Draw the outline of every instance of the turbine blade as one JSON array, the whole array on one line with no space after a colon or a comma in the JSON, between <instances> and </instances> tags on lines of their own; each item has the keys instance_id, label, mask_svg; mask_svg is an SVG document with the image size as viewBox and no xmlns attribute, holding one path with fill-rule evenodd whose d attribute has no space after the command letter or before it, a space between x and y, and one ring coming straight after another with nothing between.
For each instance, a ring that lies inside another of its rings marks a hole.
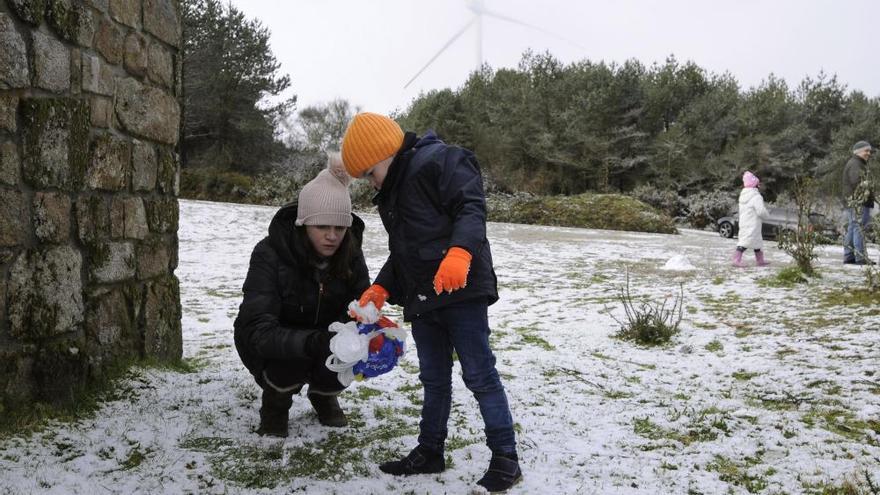
<instances>
[{"instance_id":1,"label":"turbine blade","mask_svg":"<svg viewBox=\"0 0 880 495\"><path fill-rule=\"evenodd\" d=\"M540 27L490 10L482 10L481 14L515 24L530 28L566 42L584 50L587 48L574 41L549 30Z\"/></svg>"},{"instance_id":2,"label":"turbine blade","mask_svg":"<svg viewBox=\"0 0 880 495\"><path fill-rule=\"evenodd\" d=\"M404 90L420 75L454 42L476 21L476 17L474 17L449 39L440 49L404 86Z\"/></svg>"}]
</instances>

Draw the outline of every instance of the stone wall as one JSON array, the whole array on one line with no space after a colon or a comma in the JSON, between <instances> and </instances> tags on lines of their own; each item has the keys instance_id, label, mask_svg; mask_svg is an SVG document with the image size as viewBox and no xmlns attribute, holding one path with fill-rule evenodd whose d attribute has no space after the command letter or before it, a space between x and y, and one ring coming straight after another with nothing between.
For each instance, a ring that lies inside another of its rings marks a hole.
<instances>
[{"instance_id":1,"label":"stone wall","mask_svg":"<svg viewBox=\"0 0 880 495\"><path fill-rule=\"evenodd\" d=\"M0 0L0 415L6 410L27 407L35 401L62 403L70 400L78 388L105 373L109 367L141 358L180 359L182 349L178 282L173 272L177 265L178 189L179 166L176 151L180 129L181 55L181 26L178 0Z\"/></svg>"}]
</instances>

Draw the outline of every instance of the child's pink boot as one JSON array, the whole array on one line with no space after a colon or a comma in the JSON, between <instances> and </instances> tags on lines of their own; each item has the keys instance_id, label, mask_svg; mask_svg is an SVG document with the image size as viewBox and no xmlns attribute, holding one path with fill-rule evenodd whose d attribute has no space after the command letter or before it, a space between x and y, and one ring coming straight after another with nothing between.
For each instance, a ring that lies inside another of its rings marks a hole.
<instances>
[{"instance_id":1,"label":"child's pink boot","mask_svg":"<svg viewBox=\"0 0 880 495\"><path fill-rule=\"evenodd\" d=\"M769 265L769 262L765 261L763 251L759 251L761 250L755 252L756 262L757 266L765 266Z\"/></svg>"}]
</instances>

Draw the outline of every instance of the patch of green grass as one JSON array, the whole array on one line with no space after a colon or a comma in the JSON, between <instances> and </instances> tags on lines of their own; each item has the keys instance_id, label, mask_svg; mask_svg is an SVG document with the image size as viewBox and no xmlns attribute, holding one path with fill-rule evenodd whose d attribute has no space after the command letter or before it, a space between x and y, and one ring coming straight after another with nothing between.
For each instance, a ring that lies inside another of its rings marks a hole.
<instances>
[{"instance_id":1,"label":"patch of green grass","mask_svg":"<svg viewBox=\"0 0 880 495\"><path fill-rule=\"evenodd\" d=\"M211 297L226 298L241 298L241 292L237 290L228 290L224 291L213 288L207 288L204 292L204 294Z\"/></svg>"},{"instance_id":2,"label":"patch of green grass","mask_svg":"<svg viewBox=\"0 0 880 495\"><path fill-rule=\"evenodd\" d=\"M613 399L621 399L634 397L632 393L621 391L608 391L603 394L606 398Z\"/></svg>"},{"instance_id":3,"label":"patch of green grass","mask_svg":"<svg viewBox=\"0 0 880 495\"><path fill-rule=\"evenodd\" d=\"M548 351L552 351L556 348L544 339L537 335L537 330L533 327L518 327L514 329L519 335L522 343L529 346L536 346Z\"/></svg>"},{"instance_id":4,"label":"patch of green grass","mask_svg":"<svg viewBox=\"0 0 880 495\"><path fill-rule=\"evenodd\" d=\"M404 360L400 360L398 363L398 367L404 371L409 374L419 374L419 369L417 364L414 364Z\"/></svg>"},{"instance_id":5,"label":"patch of green grass","mask_svg":"<svg viewBox=\"0 0 880 495\"><path fill-rule=\"evenodd\" d=\"M827 482L811 483L803 482L804 493L811 495L875 495L880 493L880 476L876 472L872 472L869 468L864 468L864 470L849 474L841 482L835 483Z\"/></svg>"},{"instance_id":6,"label":"patch of green grass","mask_svg":"<svg viewBox=\"0 0 880 495\"><path fill-rule=\"evenodd\" d=\"M693 327L708 330L713 330L718 328L718 325L714 323L706 322L691 322L691 323Z\"/></svg>"},{"instance_id":7,"label":"patch of green grass","mask_svg":"<svg viewBox=\"0 0 880 495\"><path fill-rule=\"evenodd\" d=\"M718 353L722 352L724 348L722 343L716 339L714 339L705 345L705 349L711 352Z\"/></svg>"},{"instance_id":8,"label":"patch of green grass","mask_svg":"<svg viewBox=\"0 0 880 495\"><path fill-rule=\"evenodd\" d=\"M784 359L787 356L795 354L799 353L798 352L797 350L789 348L784 348L779 350L775 352L776 356L780 359Z\"/></svg>"},{"instance_id":9,"label":"patch of green grass","mask_svg":"<svg viewBox=\"0 0 880 495\"><path fill-rule=\"evenodd\" d=\"M417 383L407 384L403 384L396 388L396 391L404 393L419 392L423 389L421 383Z\"/></svg>"},{"instance_id":10,"label":"patch of green grass","mask_svg":"<svg viewBox=\"0 0 880 495\"><path fill-rule=\"evenodd\" d=\"M129 470L134 469L141 465L146 458L150 452L149 448L146 452L141 451L139 444L135 444L132 449L129 453L128 457L122 462L120 466L122 470Z\"/></svg>"},{"instance_id":11,"label":"patch of green grass","mask_svg":"<svg viewBox=\"0 0 880 495\"><path fill-rule=\"evenodd\" d=\"M823 292L821 298L820 305L825 307L840 306L862 306L874 310L880 303L880 291L872 291L865 289L842 289L840 290L832 290Z\"/></svg>"},{"instance_id":12,"label":"patch of green grass","mask_svg":"<svg viewBox=\"0 0 880 495\"><path fill-rule=\"evenodd\" d=\"M713 278L711 282L714 285L719 285L723 284L726 280L726 278L722 276L719 275L714 277Z\"/></svg>"},{"instance_id":13,"label":"patch of green grass","mask_svg":"<svg viewBox=\"0 0 880 495\"><path fill-rule=\"evenodd\" d=\"M768 487L768 481L760 474L749 474L749 466L755 464L754 459L746 458L745 462L737 462L721 455L715 455L713 461L706 465L706 470L717 472L720 480L742 487L750 493L757 493L762 491Z\"/></svg>"},{"instance_id":14,"label":"patch of green grass","mask_svg":"<svg viewBox=\"0 0 880 495\"><path fill-rule=\"evenodd\" d=\"M809 281L809 278L795 265L782 268L774 275L758 279L755 283L761 287L788 288L792 288Z\"/></svg>"},{"instance_id":15,"label":"patch of green grass","mask_svg":"<svg viewBox=\"0 0 880 495\"><path fill-rule=\"evenodd\" d=\"M229 348L232 346L229 344L224 344L226 343L222 344L217 344L205 346L204 345L203 349L213 349L220 350Z\"/></svg>"},{"instance_id":16,"label":"patch of green grass","mask_svg":"<svg viewBox=\"0 0 880 495\"><path fill-rule=\"evenodd\" d=\"M749 402L754 405L772 411L789 411L798 409L800 401L795 398L789 397L761 397L751 399Z\"/></svg>"},{"instance_id":17,"label":"patch of green grass","mask_svg":"<svg viewBox=\"0 0 880 495\"><path fill-rule=\"evenodd\" d=\"M153 359L149 359L141 360L133 366L137 367L149 368L186 374L196 373L206 368L209 363L208 359L201 357L190 357L174 361L166 362Z\"/></svg>"},{"instance_id":18,"label":"patch of green grass","mask_svg":"<svg viewBox=\"0 0 880 495\"><path fill-rule=\"evenodd\" d=\"M447 452L456 450L461 449L470 445L473 445L481 442L480 438L473 437L471 438L466 438L455 435L451 435L446 441L445 447Z\"/></svg>"},{"instance_id":19,"label":"patch of green grass","mask_svg":"<svg viewBox=\"0 0 880 495\"><path fill-rule=\"evenodd\" d=\"M354 392L358 400L365 401L371 398L380 396L382 393L381 391L365 386L359 386Z\"/></svg>"},{"instance_id":20,"label":"patch of green grass","mask_svg":"<svg viewBox=\"0 0 880 495\"><path fill-rule=\"evenodd\" d=\"M802 416L801 420L808 426L817 426L850 440L857 442L866 442L873 445L878 445L872 434L880 436L880 420L859 420L849 411L837 408L824 409L814 408Z\"/></svg>"},{"instance_id":21,"label":"patch of green grass","mask_svg":"<svg viewBox=\"0 0 880 495\"><path fill-rule=\"evenodd\" d=\"M718 429L726 434L730 432L725 422L722 415L717 417L704 414L700 414L681 431L669 428L665 428L651 421L648 417L634 419L633 431L638 435L651 440L671 440L685 445L689 445L696 442L712 441L718 438ZM705 422L710 418L711 422Z\"/></svg>"},{"instance_id":22,"label":"patch of green grass","mask_svg":"<svg viewBox=\"0 0 880 495\"><path fill-rule=\"evenodd\" d=\"M744 381L748 381L760 374L757 372L748 372L744 370L739 370L732 373L732 377L737 380Z\"/></svg>"},{"instance_id":23,"label":"patch of green grass","mask_svg":"<svg viewBox=\"0 0 880 495\"><path fill-rule=\"evenodd\" d=\"M211 474L215 477L242 487L271 489L303 477L325 480L341 481L357 477L368 477L374 475L375 463L398 457L393 439L418 434L418 426L390 418L367 430L365 424L355 425L342 432L332 431L324 439L290 447L283 443L255 444L240 443L236 440L214 437L200 437L187 439L180 444L182 448L205 453L211 467Z\"/></svg>"},{"instance_id":24,"label":"patch of green grass","mask_svg":"<svg viewBox=\"0 0 880 495\"><path fill-rule=\"evenodd\" d=\"M754 332L754 328L750 325L746 324L736 324L735 329L734 336L738 338L745 338L749 336Z\"/></svg>"},{"instance_id":25,"label":"patch of green grass","mask_svg":"<svg viewBox=\"0 0 880 495\"><path fill-rule=\"evenodd\" d=\"M73 422L91 417L106 402L129 398L138 395L137 386L145 386L145 382L141 375L143 369L155 369L180 373L194 373L207 366L207 361L197 358L187 358L168 362L154 359L121 360L104 368L103 373L89 382L82 384L71 392L72 400L63 404L54 404L40 401L32 402L25 408L5 409L0 403L0 439L17 434L30 434L43 428L49 420L64 422ZM131 384L133 379L140 379L139 383Z\"/></svg>"},{"instance_id":26,"label":"patch of green grass","mask_svg":"<svg viewBox=\"0 0 880 495\"><path fill-rule=\"evenodd\" d=\"M373 410L374 417L379 420L383 420L390 419L396 417L395 411L393 407L387 406L375 406Z\"/></svg>"},{"instance_id":27,"label":"patch of green grass","mask_svg":"<svg viewBox=\"0 0 880 495\"><path fill-rule=\"evenodd\" d=\"M651 421L647 416L643 418L636 418L633 423L633 432L638 435L648 439L655 440L666 438L669 438L671 430L666 429Z\"/></svg>"}]
</instances>

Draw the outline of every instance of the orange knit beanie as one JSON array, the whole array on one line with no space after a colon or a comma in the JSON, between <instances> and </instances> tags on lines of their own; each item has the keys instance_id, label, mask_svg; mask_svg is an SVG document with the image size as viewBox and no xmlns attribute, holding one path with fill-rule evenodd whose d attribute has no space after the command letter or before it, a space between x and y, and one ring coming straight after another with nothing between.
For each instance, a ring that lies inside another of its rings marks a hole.
<instances>
[{"instance_id":1,"label":"orange knit beanie","mask_svg":"<svg viewBox=\"0 0 880 495\"><path fill-rule=\"evenodd\" d=\"M378 163L396 154L403 144L404 133L398 124L393 120L385 116L373 113L364 112L358 114L352 119L347 128L342 143L342 158L346 169L352 177L359 178L369 169Z\"/></svg>"}]
</instances>

